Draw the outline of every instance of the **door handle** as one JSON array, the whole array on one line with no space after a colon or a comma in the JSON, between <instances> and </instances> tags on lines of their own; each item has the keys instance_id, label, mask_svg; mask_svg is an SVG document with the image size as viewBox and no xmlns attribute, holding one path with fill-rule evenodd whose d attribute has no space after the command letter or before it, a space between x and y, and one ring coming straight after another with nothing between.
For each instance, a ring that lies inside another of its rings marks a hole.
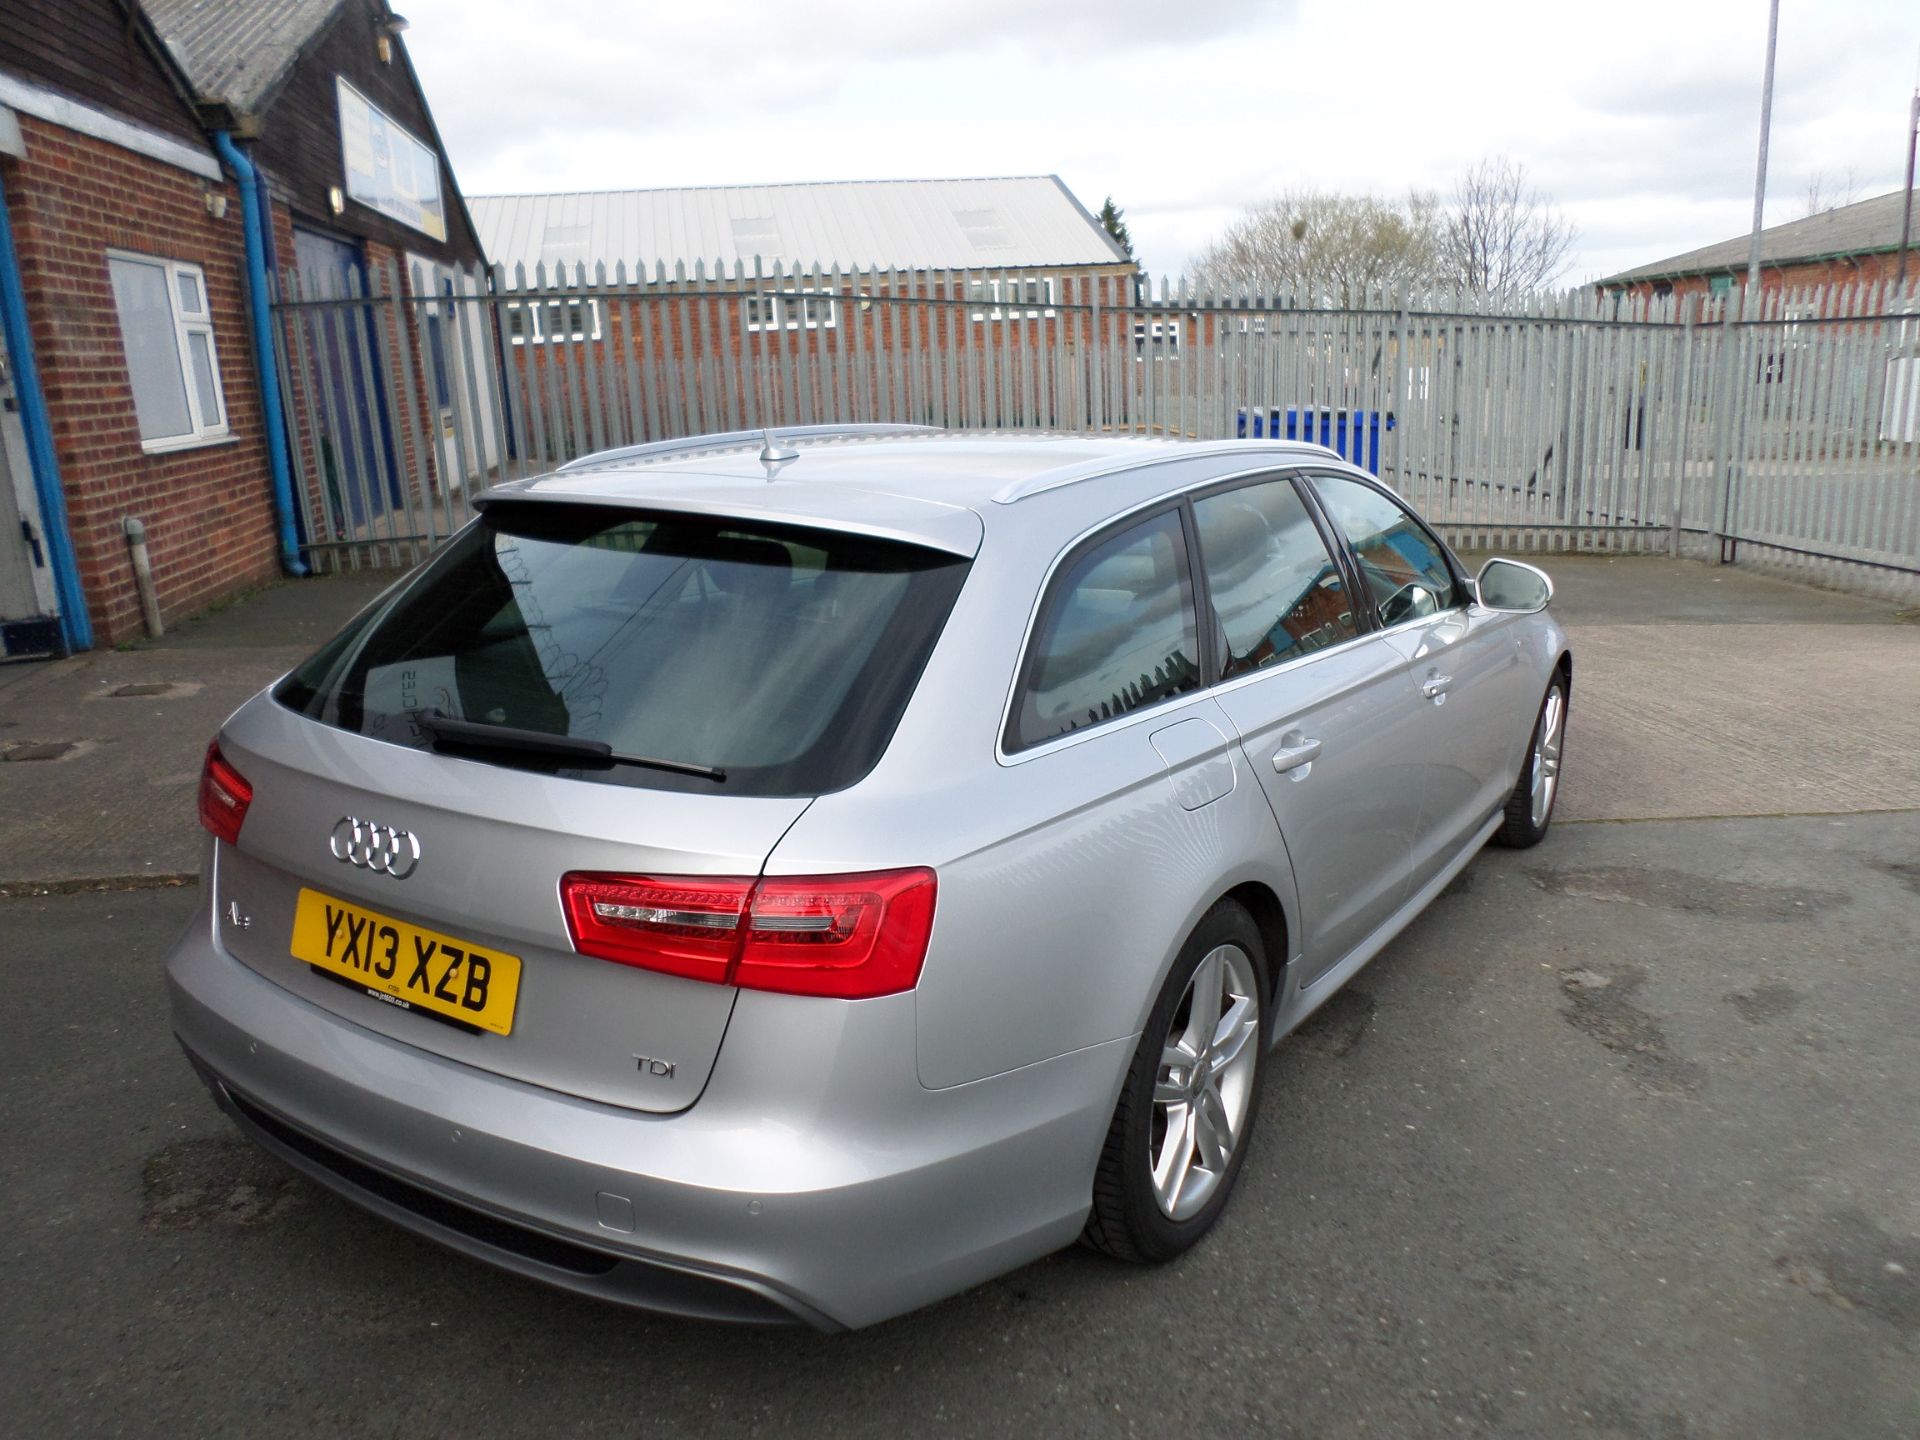
<instances>
[{"instance_id":1,"label":"door handle","mask_svg":"<svg viewBox=\"0 0 1920 1440\"><path fill-rule=\"evenodd\" d=\"M1449 691L1453 683L1453 676L1435 674L1426 680L1421 687L1423 696L1431 700L1438 700Z\"/></svg>"},{"instance_id":2,"label":"door handle","mask_svg":"<svg viewBox=\"0 0 1920 1440\"><path fill-rule=\"evenodd\" d=\"M1284 746L1273 753L1271 761L1275 773L1285 773L1311 763L1319 756L1322 750L1322 742L1317 739L1305 739L1300 743L1290 746Z\"/></svg>"}]
</instances>

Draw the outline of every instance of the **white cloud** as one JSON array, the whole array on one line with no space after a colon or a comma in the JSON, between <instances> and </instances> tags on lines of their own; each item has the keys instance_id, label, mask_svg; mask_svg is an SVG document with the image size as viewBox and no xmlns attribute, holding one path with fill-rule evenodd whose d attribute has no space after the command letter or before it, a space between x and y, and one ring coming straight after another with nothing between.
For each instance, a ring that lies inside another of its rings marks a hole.
<instances>
[{"instance_id":1,"label":"white cloud","mask_svg":"<svg viewBox=\"0 0 1920 1440\"><path fill-rule=\"evenodd\" d=\"M932 175L1058 173L1091 209L1110 193L1126 211L1141 258L1156 272L1179 269L1244 205L1298 184L1398 195L1415 186L1445 191L1461 168L1493 152L1518 158L1582 227L1569 282L1739 234L1750 215L1765 10L1758 0L1621 0L1580 8L1517 0L1416 4L1409 0L1111 0L990 0L782 3L754 0L707 8L590 0L537 8L518 0L407 0L408 43L464 188L472 192ZM1905 160L1901 132L1920 46L1920 9L1906 0L1783 0L1768 219L1793 218L1810 173L1854 171L1862 197L1895 187Z\"/></svg>"}]
</instances>

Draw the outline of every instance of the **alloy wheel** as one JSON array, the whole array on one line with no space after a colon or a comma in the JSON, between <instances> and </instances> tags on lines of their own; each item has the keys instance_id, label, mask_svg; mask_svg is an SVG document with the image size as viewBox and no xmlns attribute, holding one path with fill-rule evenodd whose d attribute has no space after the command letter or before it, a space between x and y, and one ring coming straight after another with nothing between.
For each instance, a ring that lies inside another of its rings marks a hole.
<instances>
[{"instance_id":1,"label":"alloy wheel","mask_svg":"<svg viewBox=\"0 0 1920 1440\"><path fill-rule=\"evenodd\" d=\"M1531 823L1537 828L1544 826L1551 812L1559 780L1567 708L1564 690L1557 684L1550 689L1544 707L1531 761Z\"/></svg>"},{"instance_id":2,"label":"alloy wheel","mask_svg":"<svg viewBox=\"0 0 1920 1440\"><path fill-rule=\"evenodd\" d=\"M1259 988L1252 959L1238 945L1226 944L1210 950L1197 966L1171 1022L1156 1075L1149 1146L1152 1188L1161 1211L1174 1221L1187 1220L1203 1210L1223 1180L1245 1128L1260 1049L1257 1040L1261 1027Z\"/></svg>"}]
</instances>

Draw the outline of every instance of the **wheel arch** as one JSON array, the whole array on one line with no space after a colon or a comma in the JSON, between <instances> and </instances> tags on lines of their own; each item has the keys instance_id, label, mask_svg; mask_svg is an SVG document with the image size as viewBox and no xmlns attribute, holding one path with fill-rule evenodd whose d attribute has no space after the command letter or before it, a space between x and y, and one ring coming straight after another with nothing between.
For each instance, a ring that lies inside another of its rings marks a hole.
<instances>
[{"instance_id":1,"label":"wheel arch","mask_svg":"<svg viewBox=\"0 0 1920 1440\"><path fill-rule=\"evenodd\" d=\"M1215 904L1231 901L1247 911L1259 932L1266 954L1270 992L1265 999L1270 1016L1284 990L1284 977L1290 954L1289 944L1290 928L1285 908L1278 895L1263 881L1248 880L1235 885L1219 897Z\"/></svg>"},{"instance_id":2,"label":"wheel arch","mask_svg":"<svg viewBox=\"0 0 1920 1440\"><path fill-rule=\"evenodd\" d=\"M1271 991L1267 998L1268 1013L1274 1013L1286 994L1291 937L1296 933L1290 867L1282 846L1277 870L1264 865L1240 865L1217 879L1213 889L1201 892L1181 923L1171 932L1166 949L1155 968L1133 1027L1136 1034L1143 1029L1180 953L1208 913L1224 902L1232 902L1249 915L1267 953L1267 977Z\"/></svg>"}]
</instances>

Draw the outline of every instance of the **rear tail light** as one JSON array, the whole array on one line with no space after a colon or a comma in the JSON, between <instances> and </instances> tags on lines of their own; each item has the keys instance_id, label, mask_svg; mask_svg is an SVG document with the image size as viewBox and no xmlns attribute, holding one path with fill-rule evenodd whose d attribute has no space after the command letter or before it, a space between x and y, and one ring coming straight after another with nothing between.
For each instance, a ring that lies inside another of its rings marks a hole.
<instances>
[{"instance_id":1,"label":"rear tail light","mask_svg":"<svg viewBox=\"0 0 1920 1440\"><path fill-rule=\"evenodd\" d=\"M750 879L658 878L576 873L563 876L561 892L572 937L577 950L601 959L719 983L725 982L737 951L739 926L754 884Z\"/></svg>"},{"instance_id":2,"label":"rear tail light","mask_svg":"<svg viewBox=\"0 0 1920 1440\"><path fill-rule=\"evenodd\" d=\"M911 990L917 982L931 932L936 891L935 873L927 868L808 878L768 877L756 884L733 982L747 988L846 998L863 998Z\"/></svg>"},{"instance_id":3,"label":"rear tail light","mask_svg":"<svg viewBox=\"0 0 1920 1440\"><path fill-rule=\"evenodd\" d=\"M764 877L758 880L571 873L561 879L561 896L573 942L580 953L628 965L747 988L835 998L869 998L912 989L917 982L931 932L936 892L934 871L917 869L815 877Z\"/></svg>"},{"instance_id":4,"label":"rear tail light","mask_svg":"<svg viewBox=\"0 0 1920 1440\"><path fill-rule=\"evenodd\" d=\"M198 803L199 821L205 829L219 839L231 844L236 843L253 795L252 785L224 759L216 739L207 749L199 790Z\"/></svg>"}]
</instances>

